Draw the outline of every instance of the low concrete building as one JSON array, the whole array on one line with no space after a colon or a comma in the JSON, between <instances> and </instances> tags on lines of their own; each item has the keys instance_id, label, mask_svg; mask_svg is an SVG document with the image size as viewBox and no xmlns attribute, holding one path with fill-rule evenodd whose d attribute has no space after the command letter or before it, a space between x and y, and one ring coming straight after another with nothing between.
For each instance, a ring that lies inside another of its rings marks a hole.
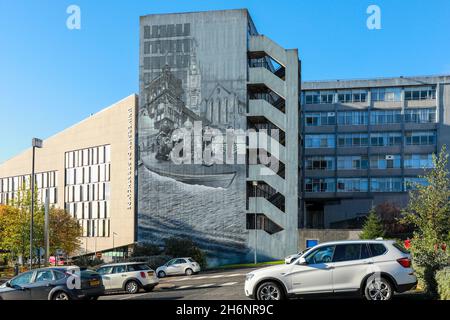
<instances>
[{"instance_id":1,"label":"low concrete building","mask_svg":"<svg viewBox=\"0 0 450 320\"><path fill-rule=\"evenodd\" d=\"M38 200L43 204L47 190L49 194L50 204L65 209L78 220L83 229L82 247L79 254L91 253L118 248L126 248L118 250L117 255L135 242L135 135L136 115L138 96L132 95L102 110L77 124L45 140L41 149L36 149L35 162L35 179L38 192ZM0 203L5 204L16 197L21 189L30 188L32 160L31 148L0 165Z\"/></svg>"}]
</instances>

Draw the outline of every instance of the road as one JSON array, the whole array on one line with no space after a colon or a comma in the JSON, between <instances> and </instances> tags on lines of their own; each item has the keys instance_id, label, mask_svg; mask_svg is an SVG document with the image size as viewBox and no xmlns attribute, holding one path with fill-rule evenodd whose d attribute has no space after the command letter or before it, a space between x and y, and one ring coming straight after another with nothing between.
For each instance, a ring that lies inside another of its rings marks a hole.
<instances>
[{"instance_id":1,"label":"road","mask_svg":"<svg viewBox=\"0 0 450 320\"><path fill-rule=\"evenodd\" d=\"M167 277L160 280L160 284L151 292L147 293L143 292L133 295L129 295L120 293L116 294L109 294L100 298L99 300L131 300L135 299L140 300L157 299L172 300L241 300L248 299L244 293L245 274L255 269L247 268L244 269L235 269L227 271L223 271L206 272L189 277L185 276Z\"/></svg>"}]
</instances>

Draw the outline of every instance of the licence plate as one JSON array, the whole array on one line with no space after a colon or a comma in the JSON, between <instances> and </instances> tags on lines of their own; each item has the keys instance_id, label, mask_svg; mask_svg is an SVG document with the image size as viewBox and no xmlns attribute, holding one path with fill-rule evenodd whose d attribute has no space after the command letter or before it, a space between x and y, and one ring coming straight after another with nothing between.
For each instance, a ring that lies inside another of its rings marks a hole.
<instances>
[{"instance_id":1,"label":"licence plate","mask_svg":"<svg viewBox=\"0 0 450 320\"><path fill-rule=\"evenodd\" d=\"M89 284L90 284L91 287L96 287L100 285L100 281L98 280L90 280Z\"/></svg>"},{"instance_id":2,"label":"licence plate","mask_svg":"<svg viewBox=\"0 0 450 320\"><path fill-rule=\"evenodd\" d=\"M154 274L154 272L153 271L149 271L148 274L149 276L153 276Z\"/></svg>"}]
</instances>

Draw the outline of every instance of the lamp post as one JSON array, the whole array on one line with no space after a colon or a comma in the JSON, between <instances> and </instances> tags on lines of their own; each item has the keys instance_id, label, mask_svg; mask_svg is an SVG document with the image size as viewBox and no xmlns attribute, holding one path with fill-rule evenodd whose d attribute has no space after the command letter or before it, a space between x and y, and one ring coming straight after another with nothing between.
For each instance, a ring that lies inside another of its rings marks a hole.
<instances>
[{"instance_id":1,"label":"lamp post","mask_svg":"<svg viewBox=\"0 0 450 320\"><path fill-rule=\"evenodd\" d=\"M113 260L114 262L115 248L115 236L118 234L114 232L112 234L113 244L113 248L112 252Z\"/></svg>"},{"instance_id":2,"label":"lamp post","mask_svg":"<svg viewBox=\"0 0 450 320\"><path fill-rule=\"evenodd\" d=\"M42 148L43 144L42 140L37 138L33 138L32 141L32 162L31 183L31 209L30 230L30 271L32 268L32 264L33 264L32 260L33 254L33 238L34 218L34 214L35 184L35 149L38 148Z\"/></svg>"},{"instance_id":3,"label":"lamp post","mask_svg":"<svg viewBox=\"0 0 450 320\"><path fill-rule=\"evenodd\" d=\"M254 256L254 264L257 264L257 232L258 228L257 223L257 191L258 181L253 181L252 184L254 188L255 206L254 218L255 228L255 239Z\"/></svg>"}]
</instances>

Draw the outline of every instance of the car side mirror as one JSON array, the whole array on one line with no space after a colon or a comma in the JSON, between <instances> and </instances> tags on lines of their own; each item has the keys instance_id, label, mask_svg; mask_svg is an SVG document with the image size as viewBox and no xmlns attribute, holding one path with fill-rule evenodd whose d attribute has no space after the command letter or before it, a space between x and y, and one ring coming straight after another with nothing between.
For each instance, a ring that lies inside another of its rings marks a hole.
<instances>
[{"instance_id":1,"label":"car side mirror","mask_svg":"<svg viewBox=\"0 0 450 320\"><path fill-rule=\"evenodd\" d=\"M12 286L10 282L6 282L5 285L6 287L11 288L12 288Z\"/></svg>"},{"instance_id":2,"label":"car side mirror","mask_svg":"<svg viewBox=\"0 0 450 320\"><path fill-rule=\"evenodd\" d=\"M298 265L307 265L307 262L305 258L303 257L301 257L298 261Z\"/></svg>"}]
</instances>

